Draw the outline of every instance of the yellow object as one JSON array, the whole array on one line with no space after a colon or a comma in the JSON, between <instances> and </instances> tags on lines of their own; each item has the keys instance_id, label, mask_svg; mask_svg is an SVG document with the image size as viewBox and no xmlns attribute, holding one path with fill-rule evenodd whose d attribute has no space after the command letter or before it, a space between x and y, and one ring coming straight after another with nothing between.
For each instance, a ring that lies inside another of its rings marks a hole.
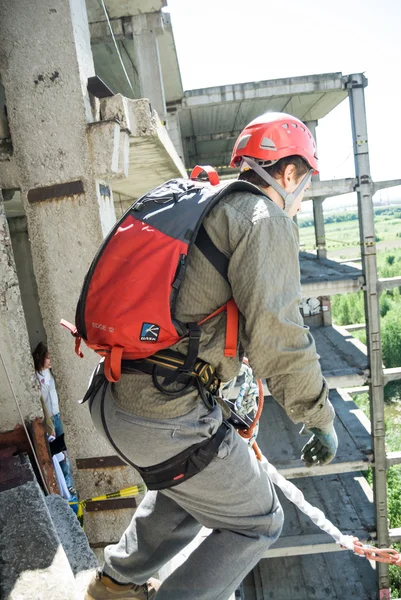
<instances>
[{"instance_id":1,"label":"yellow object","mask_svg":"<svg viewBox=\"0 0 401 600\"><path fill-rule=\"evenodd\" d=\"M77 517L83 529L83 516L85 507L87 502L94 501L101 501L105 500L118 498L123 497L129 497L138 495L145 492L146 488L145 484L141 483L115 492L113 492L84 500L76 501L70 501L69 504L71 507L77 505Z\"/></svg>"}]
</instances>

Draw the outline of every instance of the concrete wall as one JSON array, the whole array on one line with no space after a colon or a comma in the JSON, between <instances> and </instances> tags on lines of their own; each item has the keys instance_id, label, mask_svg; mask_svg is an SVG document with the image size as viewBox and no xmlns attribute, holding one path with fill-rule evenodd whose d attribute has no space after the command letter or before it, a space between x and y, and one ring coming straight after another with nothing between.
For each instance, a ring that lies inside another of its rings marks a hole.
<instances>
[{"instance_id":1,"label":"concrete wall","mask_svg":"<svg viewBox=\"0 0 401 600\"><path fill-rule=\"evenodd\" d=\"M138 477L124 468L118 469L118 476L105 474L101 468L95 472L76 471L75 459L110 455L114 452L93 427L87 406L79 406L76 401L84 395L91 372L98 360L94 352L87 350L83 360L74 355L74 339L59 324L61 317L74 322L76 305L85 274L104 236L115 221L114 205L108 179L124 175L122 166L128 159L124 155L124 134L115 122L99 122L98 101L88 98L87 80L94 72L84 0L0 0L0 21L3 29L0 38L0 70L6 94L13 151L8 162L0 162L0 188L19 188L27 222L40 309L46 334L59 396L67 444L77 486L83 499L93 495L93 489L102 494L133 484ZM87 531L91 539L107 541L119 536L131 516L131 509L115 513L110 524L102 518L93 519ZM25 357L18 356L17 364L30 365L29 346L25 330ZM73 182L78 182L78 188L60 193L60 184L69 186ZM8 354L15 357L12 338L7 345ZM20 385L26 385L27 378L24 373ZM19 288L14 270L15 288ZM14 340L18 347L23 342Z\"/></svg>"},{"instance_id":2,"label":"concrete wall","mask_svg":"<svg viewBox=\"0 0 401 600\"><path fill-rule=\"evenodd\" d=\"M2 197L0 191L0 431L10 431L22 420L16 404L18 403L24 419L33 416L42 416L38 386L34 372L25 320L12 249L10 236L4 209Z\"/></svg>"}]
</instances>

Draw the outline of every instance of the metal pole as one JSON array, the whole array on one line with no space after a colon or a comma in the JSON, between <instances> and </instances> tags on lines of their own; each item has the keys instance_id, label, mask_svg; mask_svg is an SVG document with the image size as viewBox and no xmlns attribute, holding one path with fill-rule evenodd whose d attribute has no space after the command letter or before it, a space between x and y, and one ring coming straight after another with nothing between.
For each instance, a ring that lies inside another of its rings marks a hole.
<instances>
[{"instance_id":1,"label":"metal pole","mask_svg":"<svg viewBox=\"0 0 401 600\"><path fill-rule=\"evenodd\" d=\"M378 284L372 191L370 171L364 89L368 82L363 74L349 75L347 84L350 106L357 188L361 252L363 272L365 277L364 299L366 322L368 356L370 372L369 390L370 394L370 408L372 427L372 437L374 456L373 483L378 547L387 547L389 542L387 507L386 464L384 410L384 384L382 368L382 357ZM381 563L377 563L378 593L379 600L390 600L388 565Z\"/></svg>"}]
</instances>

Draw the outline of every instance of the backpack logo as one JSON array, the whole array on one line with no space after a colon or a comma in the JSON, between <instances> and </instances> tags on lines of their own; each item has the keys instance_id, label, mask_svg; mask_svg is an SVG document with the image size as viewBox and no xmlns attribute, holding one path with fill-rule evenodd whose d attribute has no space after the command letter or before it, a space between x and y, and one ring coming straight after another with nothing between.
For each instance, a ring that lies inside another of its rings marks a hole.
<instances>
[{"instance_id":1,"label":"backpack logo","mask_svg":"<svg viewBox=\"0 0 401 600\"><path fill-rule=\"evenodd\" d=\"M140 341L155 342L157 342L159 336L160 330L160 326L150 323L143 323L142 326L140 337Z\"/></svg>"}]
</instances>

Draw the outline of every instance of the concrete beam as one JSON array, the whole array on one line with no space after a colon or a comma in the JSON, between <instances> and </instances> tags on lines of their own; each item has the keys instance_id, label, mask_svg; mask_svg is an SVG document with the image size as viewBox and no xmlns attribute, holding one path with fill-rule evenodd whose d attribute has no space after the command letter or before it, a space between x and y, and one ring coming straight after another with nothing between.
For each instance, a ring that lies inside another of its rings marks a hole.
<instances>
[{"instance_id":1,"label":"concrete beam","mask_svg":"<svg viewBox=\"0 0 401 600\"><path fill-rule=\"evenodd\" d=\"M160 11L163 7L167 6L167 0L124 0L124 3L120 0L105 0L106 9L109 15L110 19L138 15L138 14L156 12ZM86 0L88 19L90 23L98 21L105 21L106 19L102 5L98 0Z\"/></svg>"},{"instance_id":2,"label":"concrete beam","mask_svg":"<svg viewBox=\"0 0 401 600\"><path fill-rule=\"evenodd\" d=\"M342 327L348 331L348 332L353 333L353 332L366 329L366 324L363 323L359 324L346 325Z\"/></svg>"},{"instance_id":3,"label":"concrete beam","mask_svg":"<svg viewBox=\"0 0 401 600\"><path fill-rule=\"evenodd\" d=\"M345 86L341 73L333 73L329 74L305 76L236 84L199 89L184 92L184 101L183 106L187 107L191 107L203 105L218 104L225 102L244 100L250 100L266 96L270 97L322 92L322 93L333 90L344 91L344 98L346 97Z\"/></svg>"},{"instance_id":4,"label":"concrete beam","mask_svg":"<svg viewBox=\"0 0 401 600\"><path fill-rule=\"evenodd\" d=\"M401 540L401 527L399 528L394 528L389 530L389 535L391 542L391 543L400 542Z\"/></svg>"},{"instance_id":5,"label":"concrete beam","mask_svg":"<svg viewBox=\"0 0 401 600\"><path fill-rule=\"evenodd\" d=\"M188 177L184 166L165 128L160 122L156 113L152 111L147 100L128 100L129 125L131 132L129 139L129 160L128 177L123 180L113 182L112 187L113 191L123 195L124 208L128 207L134 199L138 198L146 192L167 180L178 177Z\"/></svg>"},{"instance_id":6,"label":"concrete beam","mask_svg":"<svg viewBox=\"0 0 401 600\"><path fill-rule=\"evenodd\" d=\"M383 369L384 386L385 385L392 381L400 380L401 378L401 367L394 367L396 368L391 368Z\"/></svg>"},{"instance_id":7,"label":"concrete beam","mask_svg":"<svg viewBox=\"0 0 401 600\"><path fill-rule=\"evenodd\" d=\"M373 189L372 193L374 194L378 191L382 189L385 189L398 186L401 186L401 179L396 179L394 180L390 180L375 182L373 182Z\"/></svg>"},{"instance_id":8,"label":"concrete beam","mask_svg":"<svg viewBox=\"0 0 401 600\"><path fill-rule=\"evenodd\" d=\"M399 277L381 278L378 281L378 288L380 294L383 290L392 289L401 286L401 276L397 276Z\"/></svg>"},{"instance_id":9,"label":"concrete beam","mask_svg":"<svg viewBox=\"0 0 401 600\"><path fill-rule=\"evenodd\" d=\"M401 463L401 452L399 451L397 452L388 452L386 456L387 456L387 468Z\"/></svg>"},{"instance_id":10,"label":"concrete beam","mask_svg":"<svg viewBox=\"0 0 401 600\"><path fill-rule=\"evenodd\" d=\"M304 297L312 297L329 296L337 294L345 294L357 292L361 290L363 286L363 282L362 278L357 278L353 279L349 279L325 281L306 283L302 283L302 292Z\"/></svg>"},{"instance_id":11,"label":"concrete beam","mask_svg":"<svg viewBox=\"0 0 401 600\"><path fill-rule=\"evenodd\" d=\"M107 21L99 21L90 24L89 28L90 30L90 34L91 44L103 43L112 41L112 37L109 26ZM111 19L110 23L115 39L118 40L125 39L126 35L124 28L124 20L121 18L117 19ZM132 35L130 37L132 40Z\"/></svg>"},{"instance_id":12,"label":"concrete beam","mask_svg":"<svg viewBox=\"0 0 401 600\"><path fill-rule=\"evenodd\" d=\"M199 135L193 136L187 136L184 138L186 141L193 140L196 142L203 142L221 140L229 140L231 139L236 140L240 134L242 130L241 129L233 131L228 131L216 133Z\"/></svg>"},{"instance_id":13,"label":"concrete beam","mask_svg":"<svg viewBox=\"0 0 401 600\"><path fill-rule=\"evenodd\" d=\"M326 198L350 193L354 192L357 184L357 178L345 178L345 179L318 181L313 179L310 188L305 193L304 200L308 200Z\"/></svg>"}]
</instances>

